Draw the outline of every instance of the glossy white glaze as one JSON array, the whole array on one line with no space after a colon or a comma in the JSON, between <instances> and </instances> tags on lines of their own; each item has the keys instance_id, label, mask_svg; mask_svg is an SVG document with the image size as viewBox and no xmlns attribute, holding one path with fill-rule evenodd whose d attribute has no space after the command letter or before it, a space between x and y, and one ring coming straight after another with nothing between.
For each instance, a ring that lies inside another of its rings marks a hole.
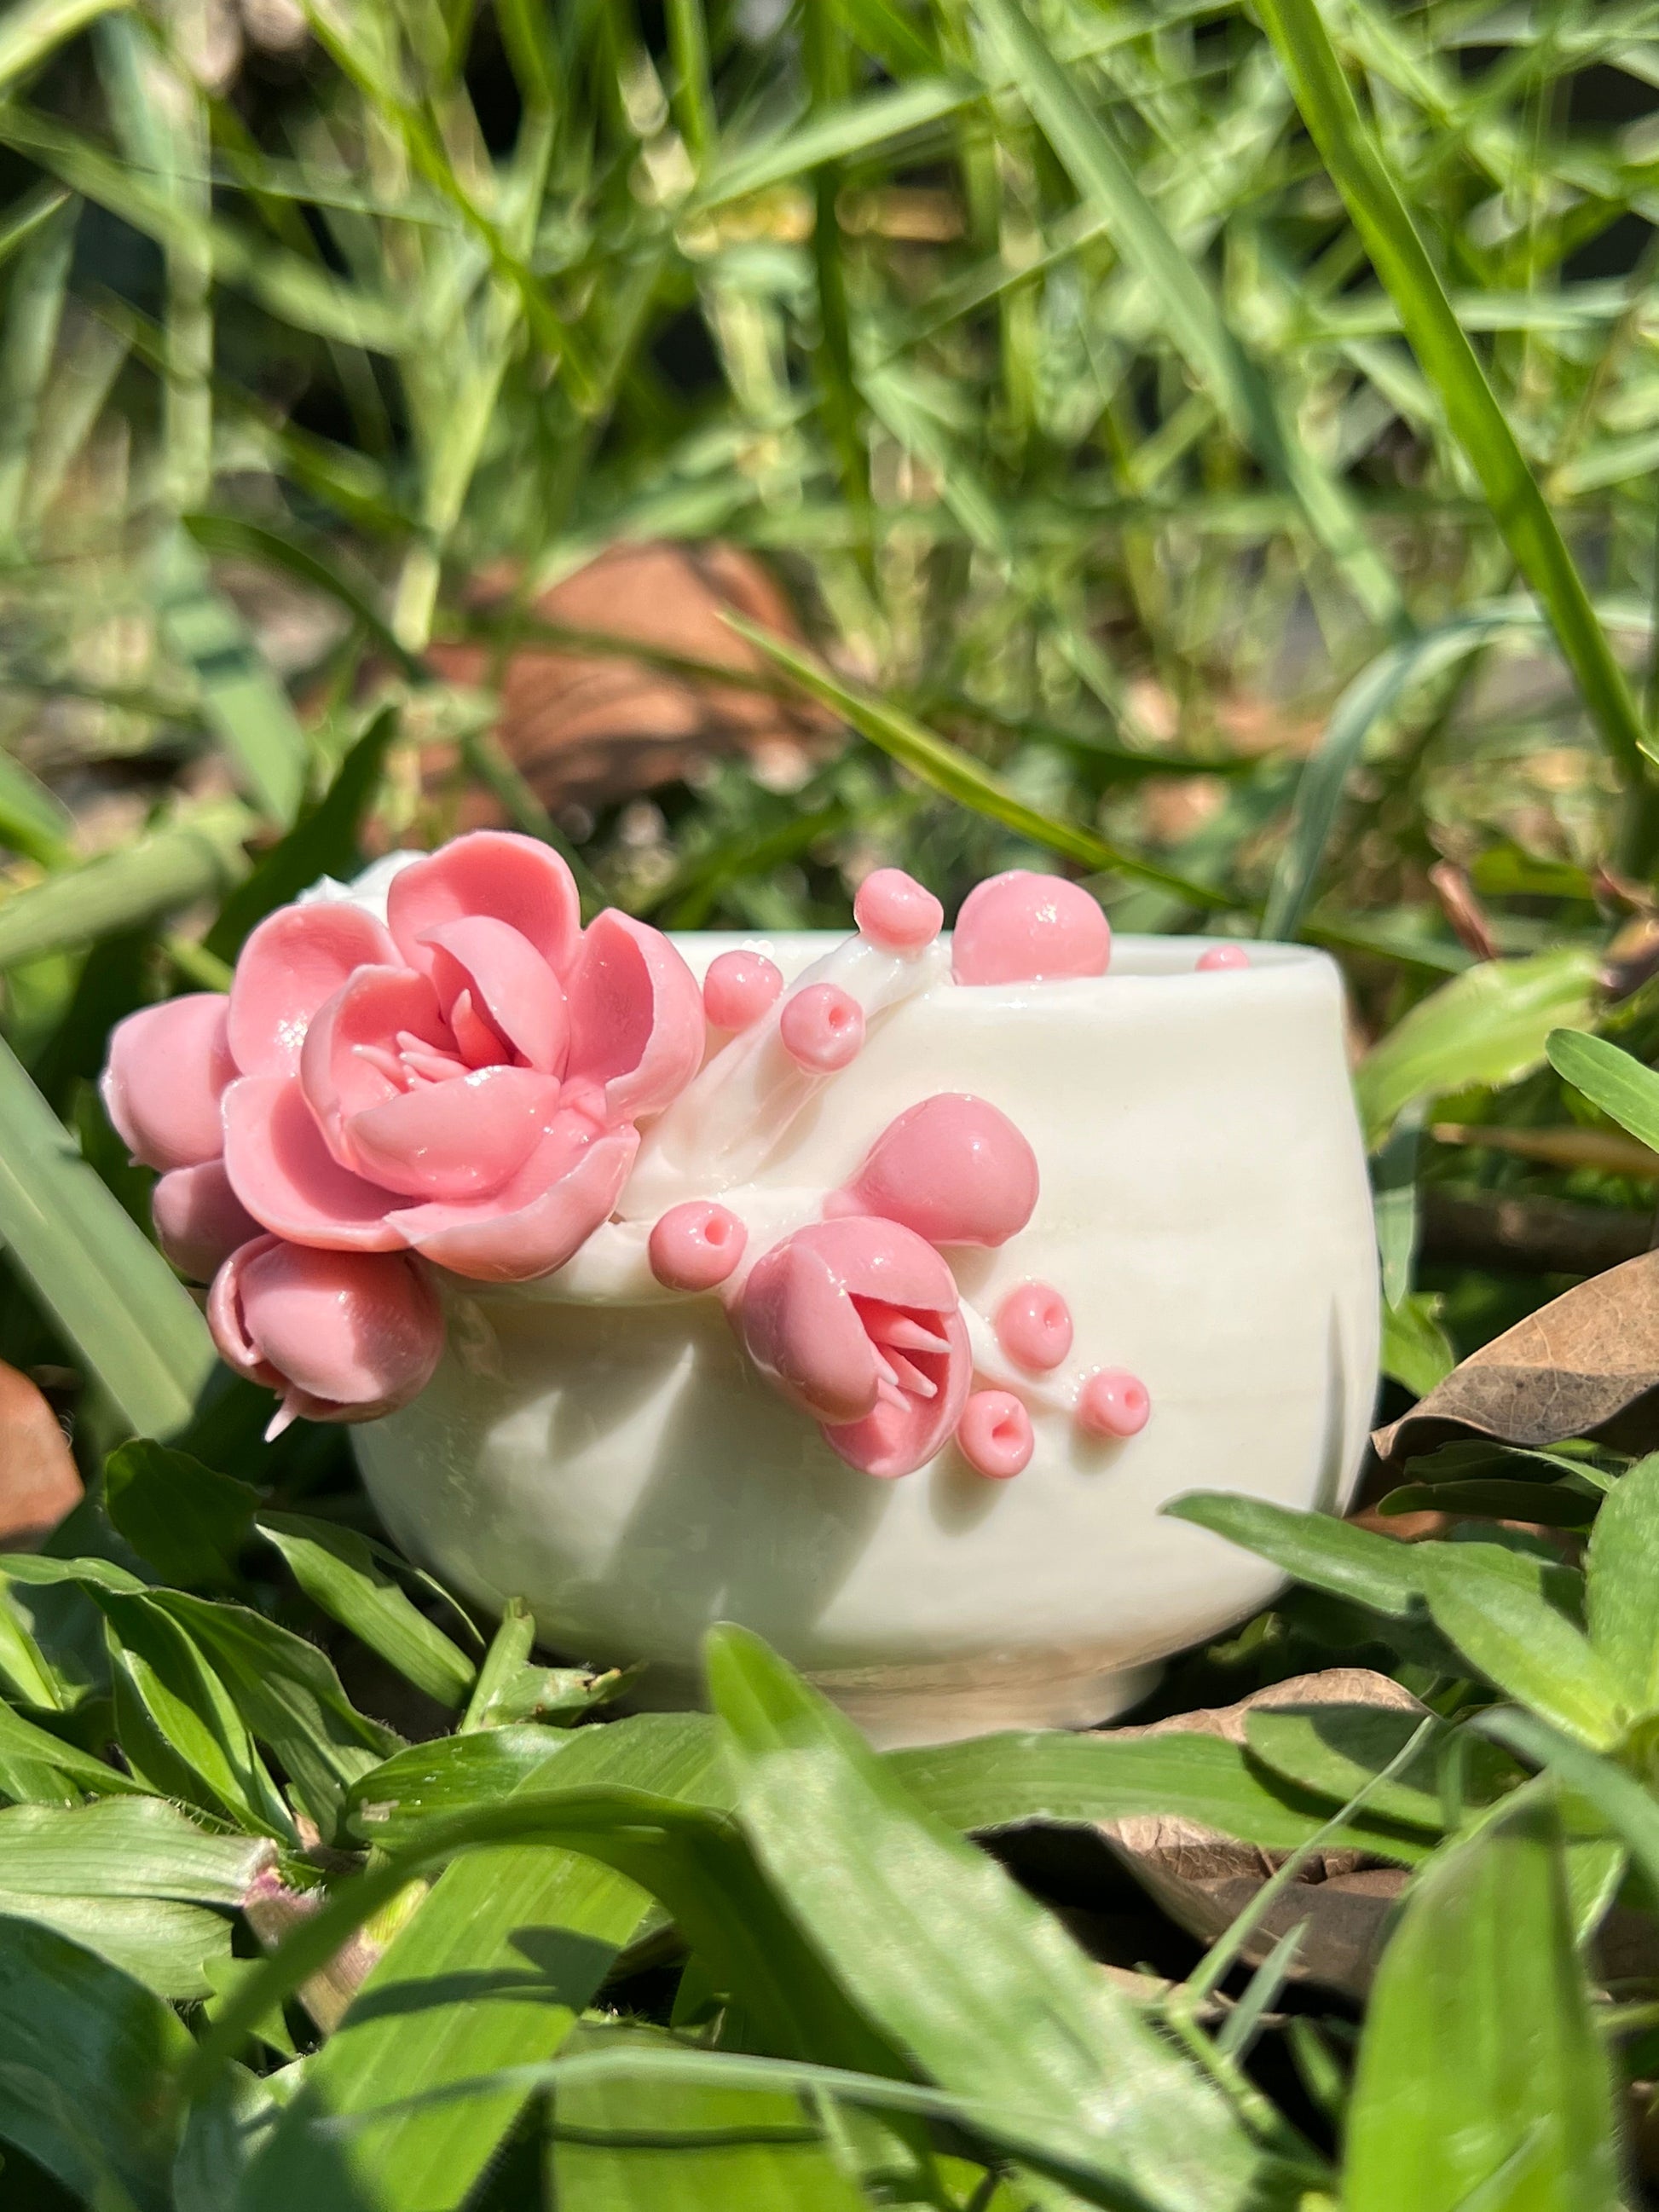
<instances>
[{"instance_id":1,"label":"glossy white glaze","mask_svg":"<svg viewBox=\"0 0 1659 2212\"><path fill-rule=\"evenodd\" d=\"M1376 1267L1368 1185L1343 1057L1340 979L1327 958L1302 948L1251 945L1247 969L1194 973L1201 940L1119 939L1107 977L963 988L943 980L872 1016L864 1051L815 1097L763 1164L787 1218L789 1191L842 1184L893 1116L936 1091L970 1091L1003 1109L1036 1147L1042 1189L1030 1226L1001 1249L951 1255L963 1297L984 1316L1027 1277L1060 1288L1076 1323L1066 1366L1028 1390L1036 1448L1023 1474L993 1483L970 1470L953 1445L911 1477L879 1482L842 1463L805 1417L751 1375L715 1297L635 1304L560 1303L555 1282L498 1290L448 1280L449 1351L427 1392L403 1412L353 1431L366 1480L398 1540L482 1603L526 1596L551 1646L593 1662L650 1661L645 1702L694 1697L700 1636L719 1619L746 1622L821 1680L884 1742L937 1740L1000 1726L1085 1723L1120 1710L1145 1687L1148 1663L1221 1630L1269 1599L1278 1579L1261 1561L1158 1513L1165 1501L1199 1487L1233 1489L1302 1507L1345 1504L1359 1462L1376 1382ZM1129 1370L1151 1390L1152 1420L1133 1438L1095 1442L1078 1431L1054 1384L1096 1366ZM739 945L767 953L792 979L836 938L680 937L694 969Z\"/></svg>"}]
</instances>

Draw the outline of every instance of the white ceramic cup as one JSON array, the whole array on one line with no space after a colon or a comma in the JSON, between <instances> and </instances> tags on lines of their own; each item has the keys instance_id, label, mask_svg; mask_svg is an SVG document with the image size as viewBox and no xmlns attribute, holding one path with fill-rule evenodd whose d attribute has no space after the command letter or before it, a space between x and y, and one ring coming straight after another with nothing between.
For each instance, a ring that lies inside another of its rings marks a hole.
<instances>
[{"instance_id":1,"label":"white ceramic cup","mask_svg":"<svg viewBox=\"0 0 1659 2212\"><path fill-rule=\"evenodd\" d=\"M541 1287L449 1283L450 1345L434 1381L413 1405L352 1432L366 1481L388 1527L409 1551L484 1606L522 1595L550 1647L592 1662L647 1662L641 1703L695 1702L702 1632L722 1619L758 1630L885 1744L940 1741L1006 1726L1086 1725L1120 1712L1150 1685L1155 1661L1223 1630L1270 1600L1279 1580L1261 1560L1159 1510L1185 1492L1217 1487L1306 1508L1346 1504L1363 1449L1377 1378L1377 1270L1367 1175L1346 1069L1338 971L1306 948L1252 944L1248 969L1195 972L1201 940L1122 938L1105 978L964 988L942 982L872 1021L865 1049L800 1118L773 1171L794 1184L841 1185L894 1115L936 1091L972 1091L1003 1109L1035 1147L1042 1190L1030 1225L1001 1249L948 1255L965 1299L988 1316L1013 1285L1034 1278L1061 1291L1077 1324L1068 1373L1127 1369L1150 1389L1151 1421L1132 1439L1092 1441L1060 1409L1034 1412L1034 1455L1014 1480L984 1480L950 1445L915 1474L883 1482L844 1465L802 1414L751 1371L715 1297L621 1307L549 1303ZM774 938L690 934L675 939L694 971L738 945L768 953L790 980L840 939L807 932Z\"/></svg>"}]
</instances>

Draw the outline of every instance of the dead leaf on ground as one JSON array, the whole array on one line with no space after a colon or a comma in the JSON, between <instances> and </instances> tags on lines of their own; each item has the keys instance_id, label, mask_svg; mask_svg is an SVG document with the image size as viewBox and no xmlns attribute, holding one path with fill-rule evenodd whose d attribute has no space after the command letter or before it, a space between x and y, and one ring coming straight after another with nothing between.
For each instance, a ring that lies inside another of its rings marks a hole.
<instances>
[{"instance_id":1,"label":"dead leaf on ground","mask_svg":"<svg viewBox=\"0 0 1659 2212\"><path fill-rule=\"evenodd\" d=\"M0 1551L31 1548L46 1536L81 1500L84 1491L70 1449L50 1404L34 1382L20 1370L0 1362Z\"/></svg>"},{"instance_id":2,"label":"dead leaf on ground","mask_svg":"<svg viewBox=\"0 0 1659 2212\"><path fill-rule=\"evenodd\" d=\"M1471 1355L1413 1409L1372 1439L1384 1462L1417 1457L1457 1437L1482 1437L1535 1449L1573 1437L1593 1437L1624 1450L1644 1452L1659 1443L1659 1252L1649 1252L1594 1277L1547 1305Z\"/></svg>"},{"instance_id":3,"label":"dead leaf on ground","mask_svg":"<svg viewBox=\"0 0 1659 2212\"><path fill-rule=\"evenodd\" d=\"M1381 1953L1386 1917L1408 1878L1405 1869L1351 1850L1316 1852L1264 1917L1243 1953L1246 1964L1259 1965L1289 1928L1307 1922L1292 1974L1356 1998L1363 1997ZM1103 1835L1170 1917L1206 1946L1216 1941L1284 1863L1285 1855L1245 1844L1196 1822L1144 1814L1101 1824ZM1225 1708L1200 1710L1111 1733L1122 1741L1197 1731L1243 1744L1251 1712L1316 1708L1400 1711L1422 1717L1427 1709L1393 1679L1368 1669L1336 1668L1283 1680Z\"/></svg>"},{"instance_id":4,"label":"dead leaf on ground","mask_svg":"<svg viewBox=\"0 0 1659 2212\"><path fill-rule=\"evenodd\" d=\"M816 704L658 666L620 655L531 643L510 653L501 675L497 737L550 811L574 801L601 804L680 778L712 755L745 749L765 775L784 783L809 771L815 749L836 724ZM803 635L786 598L768 570L745 551L718 543L697 546L655 542L613 545L542 595L531 611L540 623L635 641L658 652L717 665L743 677L769 674L760 655L721 618L726 609L798 644ZM431 664L449 681L472 685L489 681L493 653L485 643L440 641L428 653ZM474 603L481 615L508 611L512 580L497 574L481 582ZM488 793L469 794L468 828L494 818ZM429 776L447 764L436 751L424 764Z\"/></svg>"}]
</instances>

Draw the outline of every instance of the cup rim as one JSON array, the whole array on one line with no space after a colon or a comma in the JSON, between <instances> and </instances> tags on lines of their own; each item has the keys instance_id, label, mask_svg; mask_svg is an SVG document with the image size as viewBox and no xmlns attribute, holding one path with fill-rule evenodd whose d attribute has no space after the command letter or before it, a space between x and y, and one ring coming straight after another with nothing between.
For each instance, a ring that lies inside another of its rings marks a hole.
<instances>
[{"instance_id":1,"label":"cup rim","mask_svg":"<svg viewBox=\"0 0 1659 2212\"><path fill-rule=\"evenodd\" d=\"M1210 994L1273 987L1292 977L1331 978L1338 972L1328 953L1307 945L1250 939L1125 933L1113 935L1110 966L1106 975L963 986L981 1005L1029 1003L1034 994L1050 1003L1064 994L1091 997L1127 984L1138 989L1196 988ZM753 951L775 959L790 982L813 962L850 940L847 930L820 930L667 932L668 937L699 978L715 957L730 951ZM1195 965L1201 953L1224 945L1236 945L1247 954L1249 966L1204 972ZM939 941L948 948L951 933L945 931Z\"/></svg>"}]
</instances>

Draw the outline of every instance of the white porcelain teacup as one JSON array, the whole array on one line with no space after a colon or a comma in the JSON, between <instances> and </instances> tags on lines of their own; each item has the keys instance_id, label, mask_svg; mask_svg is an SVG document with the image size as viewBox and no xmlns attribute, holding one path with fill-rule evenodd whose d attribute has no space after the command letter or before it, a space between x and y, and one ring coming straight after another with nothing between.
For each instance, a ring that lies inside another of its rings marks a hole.
<instances>
[{"instance_id":1,"label":"white porcelain teacup","mask_svg":"<svg viewBox=\"0 0 1659 2212\"><path fill-rule=\"evenodd\" d=\"M1017 1480L987 1481L950 1445L904 1480L878 1481L838 1459L811 1420L757 1376L714 1297L630 1304L563 1303L550 1285L448 1284L449 1349L416 1401L353 1432L365 1479L388 1526L409 1550L485 1605L526 1597L551 1647L596 1662L646 1662L643 1703L695 1700L701 1636L717 1620L747 1623L820 1682L881 1742L938 1741L1011 1725L1087 1725L1132 1704L1163 1656L1214 1634L1270 1599L1277 1580L1261 1561L1159 1511L1182 1492L1215 1486L1303 1507L1340 1508L1355 1478L1376 1385L1376 1264L1368 1185L1343 1054L1340 978L1328 958L1302 947L1251 945L1246 968L1197 971L1200 940L1124 938L1105 977L958 988L944 980L872 1022L865 1048L793 1123L773 1175L830 1190L844 1182L895 1115L937 1091L970 1091L1004 1111L1035 1146L1042 1190L1030 1224L1002 1248L950 1255L963 1300L983 1315L1027 1278L1059 1286L1077 1325L1073 1368L1118 1367L1143 1378L1153 1411L1139 1435L1101 1442L1035 1394L1033 1456ZM840 940L807 932L769 939L690 934L675 939L696 973L733 946L762 950L792 979Z\"/></svg>"}]
</instances>

